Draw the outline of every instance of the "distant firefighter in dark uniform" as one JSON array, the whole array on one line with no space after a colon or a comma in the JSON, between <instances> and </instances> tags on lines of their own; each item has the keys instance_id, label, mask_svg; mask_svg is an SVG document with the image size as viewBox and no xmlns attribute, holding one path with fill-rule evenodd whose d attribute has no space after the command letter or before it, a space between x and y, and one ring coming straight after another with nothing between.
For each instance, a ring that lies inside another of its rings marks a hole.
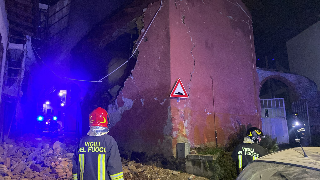
<instances>
[{"instance_id":1,"label":"distant firefighter in dark uniform","mask_svg":"<svg viewBox=\"0 0 320 180\"><path fill-rule=\"evenodd\" d=\"M86 136L81 139L77 148L74 155L73 162L73 179L76 180L123 180L122 164L117 144L113 137L106 134L109 132L108 127L109 117L107 112L104 108L99 107L92 112L89 116L90 129Z\"/></svg>"},{"instance_id":2,"label":"distant firefighter in dark uniform","mask_svg":"<svg viewBox=\"0 0 320 180\"><path fill-rule=\"evenodd\" d=\"M252 127L247 130L246 136L247 135L244 139L243 143L238 145L233 152L232 155L233 160L237 162L237 170L238 174L251 162L267 154L267 150L258 144L263 136L263 134L261 130L255 127Z\"/></svg>"},{"instance_id":3,"label":"distant firefighter in dark uniform","mask_svg":"<svg viewBox=\"0 0 320 180\"><path fill-rule=\"evenodd\" d=\"M305 129L306 126L303 120L299 118L297 113L294 113L292 120L292 130L289 132L293 133L293 135L295 138L295 142L299 143L299 147L300 145L304 146L308 146L308 144Z\"/></svg>"}]
</instances>

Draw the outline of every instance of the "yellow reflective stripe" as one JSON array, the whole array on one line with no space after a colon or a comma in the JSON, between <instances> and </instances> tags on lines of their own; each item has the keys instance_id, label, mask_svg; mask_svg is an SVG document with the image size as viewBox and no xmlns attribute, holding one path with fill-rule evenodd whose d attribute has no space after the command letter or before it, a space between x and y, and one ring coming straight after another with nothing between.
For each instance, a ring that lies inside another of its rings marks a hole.
<instances>
[{"instance_id":1,"label":"yellow reflective stripe","mask_svg":"<svg viewBox=\"0 0 320 180\"><path fill-rule=\"evenodd\" d=\"M84 154L79 154L79 158L80 172L80 180L83 180L84 166Z\"/></svg>"},{"instance_id":2,"label":"yellow reflective stripe","mask_svg":"<svg viewBox=\"0 0 320 180\"><path fill-rule=\"evenodd\" d=\"M98 157L98 180L105 180L105 175L106 177L105 173L106 169L105 164L105 154L99 154Z\"/></svg>"},{"instance_id":3,"label":"yellow reflective stripe","mask_svg":"<svg viewBox=\"0 0 320 180\"><path fill-rule=\"evenodd\" d=\"M77 180L77 174L73 174L73 180Z\"/></svg>"},{"instance_id":4,"label":"yellow reflective stripe","mask_svg":"<svg viewBox=\"0 0 320 180\"><path fill-rule=\"evenodd\" d=\"M238 155L239 167L239 169L242 168L242 155Z\"/></svg>"},{"instance_id":5,"label":"yellow reflective stripe","mask_svg":"<svg viewBox=\"0 0 320 180\"><path fill-rule=\"evenodd\" d=\"M123 172L121 172L116 174L110 175L111 179L112 180L124 180L123 177Z\"/></svg>"}]
</instances>

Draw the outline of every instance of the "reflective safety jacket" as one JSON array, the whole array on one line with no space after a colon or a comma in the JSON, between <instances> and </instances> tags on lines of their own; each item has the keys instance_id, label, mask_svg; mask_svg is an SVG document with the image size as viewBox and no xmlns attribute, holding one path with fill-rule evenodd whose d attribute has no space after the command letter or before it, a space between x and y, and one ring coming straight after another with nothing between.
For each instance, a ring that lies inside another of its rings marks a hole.
<instances>
[{"instance_id":1,"label":"reflective safety jacket","mask_svg":"<svg viewBox=\"0 0 320 180\"><path fill-rule=\"evenodd\" d=\"M75 152L73 159L73 167L72 171L74 180L123 180L122 164L117 144L113 137L106 134L101 136L86 136L81 139L79 144Z\"/></svg>"},{"instance_id":2,"label":"reflective safety jacket","mask_svg":"<svg viewBox=\"0 0 320 180\"><path fill-rule=\"evenodd\" d=\"M239 145L238 145L233 152L232 155L233 160L237 162L237 170L238 174L251 162L267 154L267 150L265 149L261 146L257 144L253 143L243 143Z\"/></svg>"}]
</instances>

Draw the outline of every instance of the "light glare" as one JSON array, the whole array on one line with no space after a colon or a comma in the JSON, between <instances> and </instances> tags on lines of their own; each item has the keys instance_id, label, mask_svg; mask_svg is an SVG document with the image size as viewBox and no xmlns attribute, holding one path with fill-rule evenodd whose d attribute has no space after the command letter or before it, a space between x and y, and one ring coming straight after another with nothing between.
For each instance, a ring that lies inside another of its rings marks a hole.
<instances>
[{"instance_id":1,"label":"light glare","mask_svg":"<svg viewBox=\"0 0 320 180\"><path fill-rule=\"evenodd\" d=\"M42 121L43 119L43 117L42 116L38 116L37 119L38 121Z\"/></svg>"}]
</instances>

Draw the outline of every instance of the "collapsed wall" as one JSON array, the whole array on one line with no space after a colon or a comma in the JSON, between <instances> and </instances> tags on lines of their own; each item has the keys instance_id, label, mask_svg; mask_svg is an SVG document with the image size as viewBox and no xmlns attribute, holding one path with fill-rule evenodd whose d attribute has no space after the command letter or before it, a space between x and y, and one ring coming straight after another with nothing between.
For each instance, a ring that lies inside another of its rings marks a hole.
<instances>
[{"instance_id":1,"label":"collapsed wall","mask_svg":"<svg viewBox=\"0 0 320 180\"><path fill-rule=\"evenodd\" d=\"M145 29L157 12L157 15L139 47L139 55L134 69L131 75L126 81L122 90L117 98L113 111L118 111L117 116L110 116L117 123L111 128L110 133L118 142L121 149L165 154L167 156L175 155L176 143L187 142L194 146L208 145L213 146L217 144L222 147L228 140L228 136L238 128L240 124L251 124L261 128L259 96L259 80L256 72L252 22L248 11L240 0L227 1L221 0L209 1L183 0L179 1L165 0L159 12L160 2L150 4L144 14ZM180 78L189 97L178 102L176 98L170 98L170 93L177 78Z\"/></svg>"}]
</instances>

